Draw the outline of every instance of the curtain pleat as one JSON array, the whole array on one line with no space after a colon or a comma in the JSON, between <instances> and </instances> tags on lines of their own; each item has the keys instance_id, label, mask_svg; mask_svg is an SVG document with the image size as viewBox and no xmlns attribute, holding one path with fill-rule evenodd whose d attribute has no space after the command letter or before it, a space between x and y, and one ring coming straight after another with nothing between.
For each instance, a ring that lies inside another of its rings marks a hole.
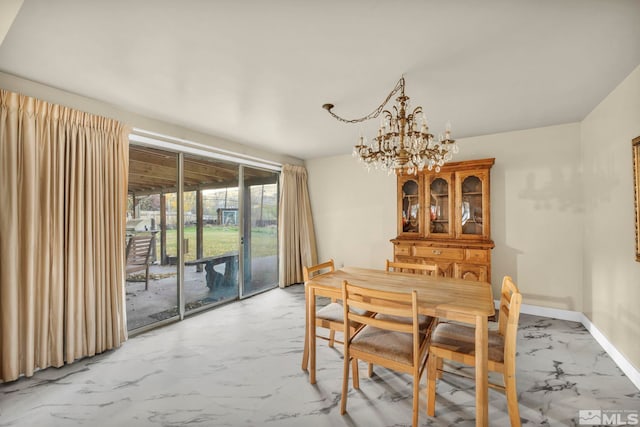
<instances>
[{"instance_id":1,"label":"curtain pleat","mask_svg":"<svg viewBox=\"0 0 640 427\"><path fill-rule=\"evenodd\" d=\"M307 173L304 167L288 165L283 165L280 181L279 232L280 245L279 250L279 286L284 287L303 281L302 266L309 266L317 264L316 243L312 215L307 183Z\"/></svg>"},{"instance_id":2,"label":"curtain pleat","mask_svg":"<svg viewBox=\"0 0 640 427\"><path fill-rule=\"evenodd\" d=\"M119 346L127 338L124 284L124 243L128 161L128 128L117 121L92 115L6 91L0 91L0 381L11 381L22 375L31 376L37 368L57 366Z\"/></svg>"}]
</instances>

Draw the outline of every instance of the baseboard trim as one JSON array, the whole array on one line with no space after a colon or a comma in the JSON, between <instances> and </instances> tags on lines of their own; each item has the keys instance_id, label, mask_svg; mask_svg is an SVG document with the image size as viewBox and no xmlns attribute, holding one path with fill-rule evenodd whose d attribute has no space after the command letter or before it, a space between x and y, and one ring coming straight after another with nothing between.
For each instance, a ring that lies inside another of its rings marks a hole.
<instances>
[{"instance_id":1,"label":"baseboard trim","mask_svg":"<svg viewBox=\"0 0 640 427\"><path fill-rule=\"evenodd\" d=\"M580 312L546 307L525 304L521 304L521 313L536 315L544 317L553 318L583 323L584 314Z\"/></svg>"},{"instance_id":2,"label":"baseboard trim","mask_svg":"<svg viewBox=\"0 0 640 427\"><path fill-rule=\"evenodd\" d=\"M585 327L610 356L618 366L638 389L640 390L640 373L626 358L607 338L590 320L587 316L581 313L583 318L582 323Z\"/></svg>"},{"instance_id":3,"label":"baseboard trim","mask_svg":"<svg viewBox=\"0 0 640 427\"><path fill-rule=\"evenodd\" d=\"M539 306L524 304L521 305L521 313L577 322L581 323L594 338L598 342L617 365L636 387L640 390L640 371L633 366L626 358L590 320L584 313L580 312ZM495 300L496 308L499 308L499 300Z\"/></svg>"}]
</instances>

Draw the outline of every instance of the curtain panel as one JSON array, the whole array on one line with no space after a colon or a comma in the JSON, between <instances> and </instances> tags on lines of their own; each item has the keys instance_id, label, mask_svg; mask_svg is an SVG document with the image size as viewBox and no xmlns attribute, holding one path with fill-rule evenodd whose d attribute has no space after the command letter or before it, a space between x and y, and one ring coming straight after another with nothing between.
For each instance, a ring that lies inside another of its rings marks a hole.
<instances>
[{"instance_id":1,"label":"curtain panel","mask_svg":"<svg viewBox=\"0 0 640 427\"><path fill-rule=\"evenodd\" d=\"M310 202L307 183L307 172L304 167L288 165L283 165L280 181L279 232L279 286L284 287L303 281L302 267L316 265L317 261L316 243Z\"/></svg>"},{"instance_id":2,"label":"curtain panel","mask_svg":"<svg viewBox=\"0 0 640 427\"><path fill-rule=\"evenodd\" d=\"M121 123L0 89L0 381L11 381L22 375L31 376L36 369L61 365L117 347L127 338L124 286L125 256L124 238L126 217L128 162L128 128Z\"/></svg>"}]
</instances>

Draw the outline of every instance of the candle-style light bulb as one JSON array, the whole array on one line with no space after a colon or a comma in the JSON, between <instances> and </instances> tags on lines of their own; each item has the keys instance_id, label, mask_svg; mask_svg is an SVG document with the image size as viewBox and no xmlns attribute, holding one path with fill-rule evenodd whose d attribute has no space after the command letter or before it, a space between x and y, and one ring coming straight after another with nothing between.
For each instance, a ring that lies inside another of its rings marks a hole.
<instances>
[{"instance_id":1,"label":"candle-style light bulb","mask_svg":"<svg viewBox=\"0 0 640 427\"><path fill-rule=\"evenodd\" d=\"M451 123L448 121L445 126L445 138L446 140L450 140L451 138Z\"/></svg>"}]
</instances>

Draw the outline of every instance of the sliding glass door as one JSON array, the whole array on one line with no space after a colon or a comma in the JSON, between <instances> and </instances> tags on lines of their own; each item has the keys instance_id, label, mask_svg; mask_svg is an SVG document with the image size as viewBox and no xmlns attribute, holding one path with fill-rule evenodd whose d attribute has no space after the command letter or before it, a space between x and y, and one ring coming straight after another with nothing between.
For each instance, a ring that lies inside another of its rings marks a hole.
<instances>
[{"instance_id":1,"label":"sliding glass door","mask_svg":"<svg viewBox=\"0 0 640 427\"><path fill-rule=\"evenodd\" d=\"M239 298L239 254L240 250L239 197L239 165L208 158L184 154L184 284L183 291L186 314L202 307Z\"/></svg>"},{"instance_id":2,"label":"sliding glass door","mask_svg":"<svg viewBox=\"0 0 640 427\"><path fill-rule=\"evenodd\" d=\"M146 147L130 145L129 154L128 205L125 242L127 257L126 268L127 272L125 285L128 329L133 330L145 327L154 323L178 317L178 292L177 237L177 199L176 194L178 170L178 153Z\"/></svg>"},{"instance_id":3,"label":"sliding glass door","mask_svg":"<svg viewBox=\"0 0 640 427\"><path fill-rule=\"evenodd\" d=\"M278 241L277 237L278 223L278 174L274 172L243 166L243 209L242 246L243 252L242 263L243 279L242 296L248 296L277 286L278 268Z\"/></svg>"},{"instance_id":4,"label":"sliding glass door","mask_svg":"<svg viewBox=\"0 0 640 427\"><path fill-rule=\"evenodd\" d=\"M130 144L129 201L127 232L128 253L141 256L128 257L127 266L130 272L126 283L128 330L137 330L158 322L180 318L217 304L252 295L277 286L278 268L277 252L278 208L278 172L267 170L205 156L174 152L153 147Z\"/></svg>"}]
</instances>

